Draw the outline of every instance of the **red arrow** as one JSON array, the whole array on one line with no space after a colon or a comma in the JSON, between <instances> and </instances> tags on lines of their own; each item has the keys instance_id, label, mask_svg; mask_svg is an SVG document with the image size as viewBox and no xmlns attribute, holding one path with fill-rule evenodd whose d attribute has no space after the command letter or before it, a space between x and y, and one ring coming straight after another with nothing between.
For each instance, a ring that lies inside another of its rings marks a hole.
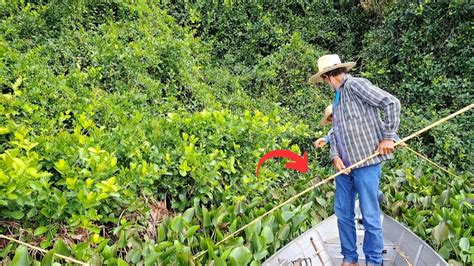
<instances>
[{"instance_id":1,"label":"red arrow","mask_svg":"<svg viewBox=\"0 0 474 266\"><path fill-rule=\"evenodd\" d=\"M256 171L256 175L258 176L259 169L262 164L267 160L271 158L278 157L282 157L287 158L294 161L291 162L287 162L285 165L286 168L296 170L302 173L306 173L308 169L308 165L307 154L305 151L302 157L295 153L289 150L275 150L270 152L269 152L262 157L259 162Z\"/></svg>"}]
</instances>

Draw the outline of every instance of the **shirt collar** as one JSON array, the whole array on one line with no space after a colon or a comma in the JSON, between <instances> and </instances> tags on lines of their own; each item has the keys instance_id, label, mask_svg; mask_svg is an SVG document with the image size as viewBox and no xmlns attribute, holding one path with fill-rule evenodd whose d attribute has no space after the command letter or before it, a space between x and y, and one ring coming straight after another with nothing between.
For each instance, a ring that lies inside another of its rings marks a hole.
<instances>
[{"instance_id":1,"label":"shirt collar","mask_svg":"<svg viewBox=\"0 0 474 266\"><path fill-rule=\"evenodd\" d=\"M337 88L335 89L338 90L343 87L347 79L348 80L350 78L351 78L353 77L349 74L345 74L342 81L341 82L340 86Z\"/></svg>"}]
</instances>

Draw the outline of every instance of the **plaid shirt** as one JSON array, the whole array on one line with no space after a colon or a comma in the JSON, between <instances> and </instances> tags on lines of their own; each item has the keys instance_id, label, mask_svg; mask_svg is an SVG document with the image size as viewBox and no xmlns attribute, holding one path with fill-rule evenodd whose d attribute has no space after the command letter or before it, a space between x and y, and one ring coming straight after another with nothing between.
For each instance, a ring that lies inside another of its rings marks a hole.
<instances>
[{"instance_id":1,"label":"plaid shirt","mask_svg":"<svg viewBox=\"0 0 474 266\"><path fill-rule=\"evenodd\" d=\"M353 77L347 73L339 88L340 92L340 97L339 101L333 109L333 130L330 135L330 157L331 161L338 155L347 167L367 157L375 152L382 139L394 140L399 126L400 118L400 104L399 100L387 92L377 87L366 79ZM366 162L359 167L375 164L383 161L392 158L392 154L380 155ZM380 116L381 109L384 114L384 122Z\"/></svg>"}]
</instances>

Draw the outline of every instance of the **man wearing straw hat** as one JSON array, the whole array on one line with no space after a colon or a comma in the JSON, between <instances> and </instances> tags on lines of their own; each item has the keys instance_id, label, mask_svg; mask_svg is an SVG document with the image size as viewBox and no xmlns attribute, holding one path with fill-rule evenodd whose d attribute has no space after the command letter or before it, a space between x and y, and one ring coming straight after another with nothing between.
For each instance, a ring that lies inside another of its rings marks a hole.
<instances>
[{"instance_id":1,"label":"man wearing straw hat","mask_svg":"<svg viewBox=\"0 0 474 266\"><path fill-rule=\"evenodd\" d=\"M333 108L331 103L330 105L326 107L324 114L324 117L321 119L320 124L322 126L328 125L332 123L332 110ZM321 148L325 146L326 144L330 144L330 136L332 133L332 129L330 129L330 130L326 136L319 138L313 143L316 148ZM382 204L384 197L384 193L380 190L379 189L377 199L379 204ZM395 138L396 141L401 140L399 139L398 134Z\"/></svg>"},{"instance_id":2,"label":"man wearing straw hat","mask_svg":"<svg viewBox=\"0 0 474 266\"><path fill-rule=\"evenodd\" d=\"M383 237L380 216L380 210L377 198L381 173L381 162L391 158L400 119L400 104L399 100L387 92L377 87L366 79L354 77L346 73L357 64L353 62L342 63L337 54L321 56L318 60L318 72L311 77L309 83L325 82L335 93L332 116L333 129L330 135L330 158L335 168L338 172L355 163L361 161L378 150L380 155L365 162L348 173L337 176L334 208L337 220L344 266L358 265L358 258L356 242L356 234L354 218L355 196L359 194L359 202L365 230L363 249L367 265L382 265ZM383 112L383 121L379 113Z\"/></svg>"}]
</instances>

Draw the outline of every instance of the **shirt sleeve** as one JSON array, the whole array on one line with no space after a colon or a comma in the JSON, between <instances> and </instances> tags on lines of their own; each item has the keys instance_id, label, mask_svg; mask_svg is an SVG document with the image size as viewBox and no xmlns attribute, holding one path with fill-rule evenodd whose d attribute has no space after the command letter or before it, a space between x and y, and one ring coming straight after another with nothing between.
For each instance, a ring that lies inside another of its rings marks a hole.
<instances>
[{"instance_id":1,"label":"shirt sleeve","mask_svg":"<svg viewBox=\"0 0 474 266\"><path fill-rule=\"evenodd\" d=\"M384 110L384 124L382 130L382 138L390 140L394 140L399 126L400 120L400 112L401 108L400 101L396 97L372 84L371 82L366 79L360 78L354 78L352 81L351 87L354 93L364 102L370 105L378 108Z\"/></svg>"},{"instance_id":2,"label":"shirt sleeve","mask_svg":"<svg viewBox=\"0 0 474 266\"><path fill-rule=\"evenodd\" d=\"M333 128L331 128L328 132L327 136L324 137L325 140L327 144L331 144L331 139L330 135L332 134L333 130Z\"/></svg>"},{"instance_id":3,"label":"shirt sleeve","mask_svg":"<svg viewBox=\"0 0 474 266\"><path fill-rule=\"evenodd\" d=\"M338 154L337 147L335 137L333 130L332 128L328 133L328 135L330 142L330 161L332 161L335 157L339 157L339 152Z\"/></svg>"},{"instance_id":4,"label":"shirt sleeve","mask_svg":"<svg viewBox=\"0 0 474 266\"><path fill-rule=\"evenodd\" d=\"M330 139L329 135L325 136L324 135L323 140L328 144L330 144Z\"/></svg>"}]
</instances>

